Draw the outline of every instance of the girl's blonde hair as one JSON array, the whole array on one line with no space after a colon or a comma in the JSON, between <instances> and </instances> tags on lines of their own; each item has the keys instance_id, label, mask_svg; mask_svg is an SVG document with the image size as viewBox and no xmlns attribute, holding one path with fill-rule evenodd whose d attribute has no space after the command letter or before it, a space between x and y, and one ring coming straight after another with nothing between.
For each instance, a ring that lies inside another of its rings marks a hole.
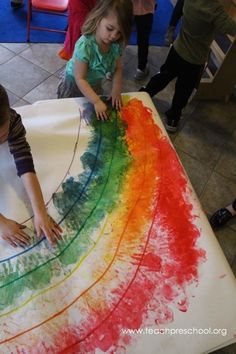
<instances>
[{"instance_id":1,"label":"girl's blonde hair","mask_svg":"<svg viewBox=\"0 0 236 354\"><path fill-rule=\"evenodd\" d=\"M117 18L121 33L121 37L119 38L119 42L123 42L124 44L128 43L131 32L133 19L133 6L131 0L98 0L95 6L89 14L84 23L82 27L82 34L86 35L87 34L94 34L96 31L98 25L102 19L108 15L110 11L113 11L117 17Z\"/></svg>"}]
</instances>

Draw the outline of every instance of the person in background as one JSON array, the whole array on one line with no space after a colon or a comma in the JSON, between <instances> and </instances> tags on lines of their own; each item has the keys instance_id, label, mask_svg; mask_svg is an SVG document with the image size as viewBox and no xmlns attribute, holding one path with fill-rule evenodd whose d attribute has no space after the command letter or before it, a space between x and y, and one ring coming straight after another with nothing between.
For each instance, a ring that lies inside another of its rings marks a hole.
<instances>
[{"instance_id":1,"label":"person in background","mask_svg":"<svg viewBox=\"0 0 236 354\"><path fill-rule=\"evenodd\" d=\"M66 66L65 72L59 83L58 90L58 98L85 96L93 105L98 119L105 120L108 118L106 113L107 109L107 105L103 102L99 95L102 94L102 85L104 80L112 80L112 86L110 96L113 108L121 109L121 94L122 64L121 57L123 48L128 42L131 33L133 13L132 0L100 0L95 6L88 16L83 26L82 31L83 34L76 43L73 55Z\"/></svg>"},{"instance_id":2,"label":"person in background","mask_svg":"<svg viewBox=\"0 0 236 354\"><path fill-rule=\"evenodd\" d=\"M81 29L84 22L88 14L96 4L96 0L69 0L68 11L68 27L64 44L63 48L60 50L59 55L62 59L69 60L72 56L74 49L75 44L78 39L81 35Z\"/></svg>"},{"instance_id":3,"label":"person in background","mask_svg":"<svg viewBox=\"0 0 236 354\"><path fill-rule=\"evenodd\" d=\"M167 31L165 37L165 42L168 46L174 42L175 32L177 25L179 21L183 14L183 10L184 0L177 0L177 2L173 10L172 14Z\"/></svg>"},{"instance_id":4,"label":"person in background","mask_svg":"<svg viewBox=\"0 0 236 354\"><path fill-rule=\"evenodd\" d=\"M213 229L216 229L221 227L227 224L227 222L236 216L236 197L233 202L229 205L216 211L210 218L210 223Z\"/></svg>"},{"instance_id":5,"label":"person in background","mask_svg":"<svg viewBox=\"0 0 236 354\"><path fill-rule=\"evenodd\" d=\"M156 2L155 0L133 0L133 6L134 20L137 30L138 59L138 67L134 76L135 80L143 80L147 76L149 72L147 63L148 61L149 39L152 28L153 20L153 15L155 10Z\"/></svg>"},{"instance_id":6,"label":"person in background","mask_svg":"<svg viewBox=\"0 0 236 354\"><path fill-rule=\"evenodd\" d=\"M16 166L18 176L22 179L25 189L30 201L34 215L34 225L36 233L38 237L44 234L53 245L57 240L61 238L62 229L54 222L52 218L48 216L44 202L39 182L35 171L32 157L30 147L26 140L26 132L19 114L14 110L10 108L8 96L4 87L0 84L0 145L7 141L9 146L10 152L13 155ZM12 247L21 246L25 246L29 245L31 241L28 235L24 231L25 226L22 225L0 214L0 237L9 243Z\"/></svg>"},{"instance_id":7,"label":"person in background","mask_svg":"<svg viewBox=\"0 0 236 354\"><path fill-rule=\"evenodd\" d=\"M24 0L11 0L11 7L15 9L16 9L20 8L24 6Z\"/></svg>"},{"instance_id":8,"label":"person in background","mask_svg":"<svg viewBox=\"0 0 236 354\"><path fill-rule=\"evenodd\" d=\"M147 91L152 97L165 88L169 82L176 78L175 90L170 109L165 113L167 118L166 125L167 132L176 132L178 128L178 124L181 117L183 108L187 105L189 99L193 91L197 86L199 82L209 54L210 46L216 32L220 32L224 34L228 34L234 36L236 33L236 23L225 11L219 0L212 0L208 1L202 0L185 0L183 10L182 25L178 36L171 47L165 62L161 67L159 72L151 78L146 87L142 87L139 91Z\"/></svg>"}]
</instances>

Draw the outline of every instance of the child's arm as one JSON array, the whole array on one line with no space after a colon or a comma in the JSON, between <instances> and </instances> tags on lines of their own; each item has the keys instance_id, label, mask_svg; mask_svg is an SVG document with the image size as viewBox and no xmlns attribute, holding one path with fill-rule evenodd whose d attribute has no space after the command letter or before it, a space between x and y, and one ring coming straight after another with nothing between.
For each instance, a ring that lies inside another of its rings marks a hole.
<instances>
[{"instance_id":1,"label":"child's arm","mask_svg":"<svg viewBox=\"0 0 236 354\"><path fill-rule=\"evenodd\" d=\"M88 68L88 64L85 62L80 61L76 60L75 63L75 77L76 83L78 87L83 94L94 106L97 118L103 120L109 119L108 118L106 113L107 107L105 104L96 93L92 88L86 79L86 76Z\"/></svg>"},{"instance_id":2,"label":"child's arm","mask_svg":"<svg viewBox=\"0 0 236 354\"><path fill-rule=\"evenodd\" d=\"M31 202L32 208L35 215L34 222L37 235L40 235L42 231L48 239L53 242L55 241L61 231L60 226L55 226L51 220L47 220L50 218L47 214L43 199L41 190L35 171L30 147L26 139L26 132L22 122L21 117L15 110L11 109L11 116L8 140L10 151L14 158L17 170L17 174L22 178L27 193ZM24 236L28 241L25 245L29 242L29 238L22 230L23 227L14 221L2 217L2 225L5 224L4 231L0 233L0 236L9 242L11 240L15 245L20 244L19 240L23 240L18 236ZM56 233L49 232L49 228L55 230L56 227Z\"/></svg>"},{"instance_id":3,"label":"child's arm","mask_svg":"<svg viewBox=\"0 0 236 354\"><path fill-rule=\"evenodd\" d=\"M21 177L28 196L30 200L34 215L34 224L36 233L38 237L42 234L44 234L52 244L55 244L57 240L61 238L62 229L53 220L48 214L45 206L41 189L36 173L29 172L22 175Z\"/></svg>"},{"instance_id":4,"label":"child's arm","mask_svg":"<svg viewBox=\"0 0 236 354\"><path fill-rule=\"evenodd\" d=\"M122 73L122 62L121 58L118 58L116 64L116 69L113 77L113 81L111 94L112 102L112 106L116 108L117 109L121 109L122 104L121 95L121 91Z\"/></svg>"}]
</instances>

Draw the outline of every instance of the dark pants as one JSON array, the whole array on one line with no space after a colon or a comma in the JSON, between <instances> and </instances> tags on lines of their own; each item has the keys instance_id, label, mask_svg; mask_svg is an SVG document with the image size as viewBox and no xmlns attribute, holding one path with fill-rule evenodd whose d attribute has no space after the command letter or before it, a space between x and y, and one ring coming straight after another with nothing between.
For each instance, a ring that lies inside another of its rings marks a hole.
<instances>
[{"instance_id":1,"label":"dark pants","mask_svg":"<svg viewBox=\"0 0 236 354\"><path fill-rule=\"evenodd\" d=\"M235 199L232 204L234 210L236 211L236 199Z\"/></svg>"},{"instance_id":2,"label":"dark pants","mask_svg":"<svg viewBox=\"0 0 236 354\"><path fill-rule=\"evenodd\" d=\"M152 96L156 94L165 88L169 82L176 78L175 91L170 110L168 112L168 117L177 121L179 120L181 116L182 110L186 105L191 94L194 88L197 88L205 65L198 65L192 64L186 61L180 57L172 46L165 62L160 68L160 72L153 76L145 87L144 91L148 92Z\"/></svg>"},{"instance_id":3,"label":"dark pants","mask_svg":"<svg viewBox=\"0 0 236 354\"><path fill-rule=\"evenodd\" d=\"M152 13L138 16L134 16L134 20L136 25L137 31L137 35L138 55L138 68L143 71L145 69L147 62L148 57L149 41L149 37L152 29L153 19L153 14Z\"/></svg>"},{"instance_id":4,"label":"dark pants","mask_svg":"<svg viewBox=\"0 0 236 354\"><path fill-rule=\"evenodd\" d=\"M171 26L176 27L178 23L178 22L182 16L183 14L183 10L184 0L178 0L176 4L172 13L171 20L170 18L169 26Z\"/></svg>"}]
</instances>

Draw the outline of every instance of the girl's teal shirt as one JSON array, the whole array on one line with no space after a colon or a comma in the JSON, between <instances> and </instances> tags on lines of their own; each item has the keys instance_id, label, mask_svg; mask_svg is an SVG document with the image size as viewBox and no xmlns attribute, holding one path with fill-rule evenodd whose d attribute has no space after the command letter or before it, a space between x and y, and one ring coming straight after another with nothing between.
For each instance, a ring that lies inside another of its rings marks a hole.
<instances>
[{"instance_id":1,"label":"girl's teal shirt","mask_svg":"<svg viewBox=\"0 0 236 354\"><path fill-rule=\"evenodd\" d=\"M109 51L105 53L101 52L97 43L94 35L82 35L76 43L74 51L72 58L68 62L66 68L66 76L70 76L74 78L74 66L76 60L88 63L88 70L86 79L91 86L95 85L99 81L115 73L117 59L122 56L122 49L120 44L116 42L111 44Z\"/></svg>"}]
</instances>

